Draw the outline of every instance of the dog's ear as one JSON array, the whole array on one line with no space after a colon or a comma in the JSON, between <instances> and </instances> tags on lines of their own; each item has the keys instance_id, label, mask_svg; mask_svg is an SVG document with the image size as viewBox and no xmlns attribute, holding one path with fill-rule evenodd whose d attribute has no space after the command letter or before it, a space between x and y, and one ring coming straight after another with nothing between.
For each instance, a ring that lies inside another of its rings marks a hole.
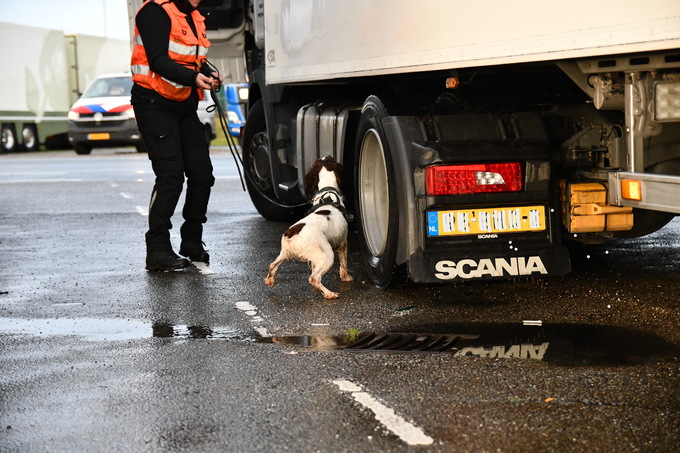
<instances>
[{"instance_id":1,"label":"dog's ear","mask_svg":"<svg viewBox=\"0 0 680 453\"><path fill-rule=\"evenodd\" d=\"M305 189L305 193L309 196L313 195L317 191L318 187L319 179L319 173L323 165L321 161L317 159L312 165L306 174L304 180Z\"/></svg>"}]
</instances>

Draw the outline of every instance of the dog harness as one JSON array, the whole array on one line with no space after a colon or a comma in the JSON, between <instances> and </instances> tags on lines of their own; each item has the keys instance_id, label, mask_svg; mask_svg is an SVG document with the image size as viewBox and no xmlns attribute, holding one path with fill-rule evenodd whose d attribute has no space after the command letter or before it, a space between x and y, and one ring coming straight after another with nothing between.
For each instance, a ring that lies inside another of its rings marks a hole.
<instances>
[{"instance_id":1,"label":"dog harness","mask_svg":"<svg viewBox=\"0 0 680 453\"><path fill-rule=\"evenodd\" d=\"M331 205L340 211L348 222L353 221L353 214L348 211L343 204L344 198L336 188L332 187L324 187L315 193L311 200L313 206L307 211L306 216L325 206Z\"/></svg>"}]
</instances>

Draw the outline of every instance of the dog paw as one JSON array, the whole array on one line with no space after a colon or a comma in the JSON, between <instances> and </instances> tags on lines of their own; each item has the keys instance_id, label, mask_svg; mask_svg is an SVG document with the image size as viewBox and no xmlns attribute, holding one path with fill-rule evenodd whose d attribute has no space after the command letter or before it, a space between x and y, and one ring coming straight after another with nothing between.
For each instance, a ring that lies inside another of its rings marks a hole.
<instances>
[{"instance_id":1,"label":"dog paw","mask_svg":"<svg viewBox=\"0 0 680 453\"><path fill-rule=\"evenodd\" d=\"M340 297L340 294L335 292L329 291L323 294L326 299L336 299Z\"/></svg>"},{"instance_id":2,"label":"dog paw","mask_svg":"<svg viewBox=\"0 0 680 453\"><path fill-rule=\"evenodd\" d=\"M265 278L264 280L265 284L271 287L274 287L276 283L274 278Z\"/></svg>"},{"instance_id":3,"label":"dog paw","mask_svg":"<svg viewBox=\"0 0 680 453\"><path fill-rule=\"evenodd\" d=\"M345 274L340 276L341 281L346 282L354 281L352 276L348 274Z\"/></svg>"}]
</instances>

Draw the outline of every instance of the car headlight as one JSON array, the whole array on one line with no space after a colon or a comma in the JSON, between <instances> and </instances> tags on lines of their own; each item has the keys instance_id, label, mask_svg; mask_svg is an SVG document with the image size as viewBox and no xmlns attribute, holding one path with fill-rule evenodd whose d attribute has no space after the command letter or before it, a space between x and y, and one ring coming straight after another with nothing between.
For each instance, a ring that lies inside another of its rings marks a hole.
<instances>
[{"instance_id":1,"label":"car headlight","mask_svg":"<svg viewBox=\"0 0 680 453\"><path fill-rule=\"evenodd\" d=\"M241 122L237 114L234 112L230 110L228 111L227 112L227 118L229 123L240 124L241 124Z\"/></svg>"},{"instance_id":2,"label":"car headlight","mask_svg":"<svg viewBox=\"0 0 680 453\"><path fill-rule=\"evenodd\" d=\"M69 120L74 121L78 120L80 116L80 114L74 111L69 111L67 117Z\"/></svg>"},{"instance_id":3,"label":"car headlight","mask_svg":"<svg viewBox=\"0 0 680 453\"><path fill-rule=\"evenodd\" d=\"M129 118L131 119L135 119L135 115L134 108L131 108L126 111L126 112Z\"/></svg>"}]
</instances>

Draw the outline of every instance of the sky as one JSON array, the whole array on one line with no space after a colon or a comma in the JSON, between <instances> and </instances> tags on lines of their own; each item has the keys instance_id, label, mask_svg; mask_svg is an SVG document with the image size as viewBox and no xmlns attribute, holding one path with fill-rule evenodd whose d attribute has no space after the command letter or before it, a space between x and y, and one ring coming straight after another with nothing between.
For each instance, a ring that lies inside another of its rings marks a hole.
<instances>
[{"instance_id":1,"label":"sky","mask_svg":"<svg viewBox=\"0 0 680 453\"><path fill-rule=\"evenodd\" d=\"M64 31L64 33L84 34L129 40L127 0L0 0L0 22L6 22Z\"/></svg>"}]
</instances>

